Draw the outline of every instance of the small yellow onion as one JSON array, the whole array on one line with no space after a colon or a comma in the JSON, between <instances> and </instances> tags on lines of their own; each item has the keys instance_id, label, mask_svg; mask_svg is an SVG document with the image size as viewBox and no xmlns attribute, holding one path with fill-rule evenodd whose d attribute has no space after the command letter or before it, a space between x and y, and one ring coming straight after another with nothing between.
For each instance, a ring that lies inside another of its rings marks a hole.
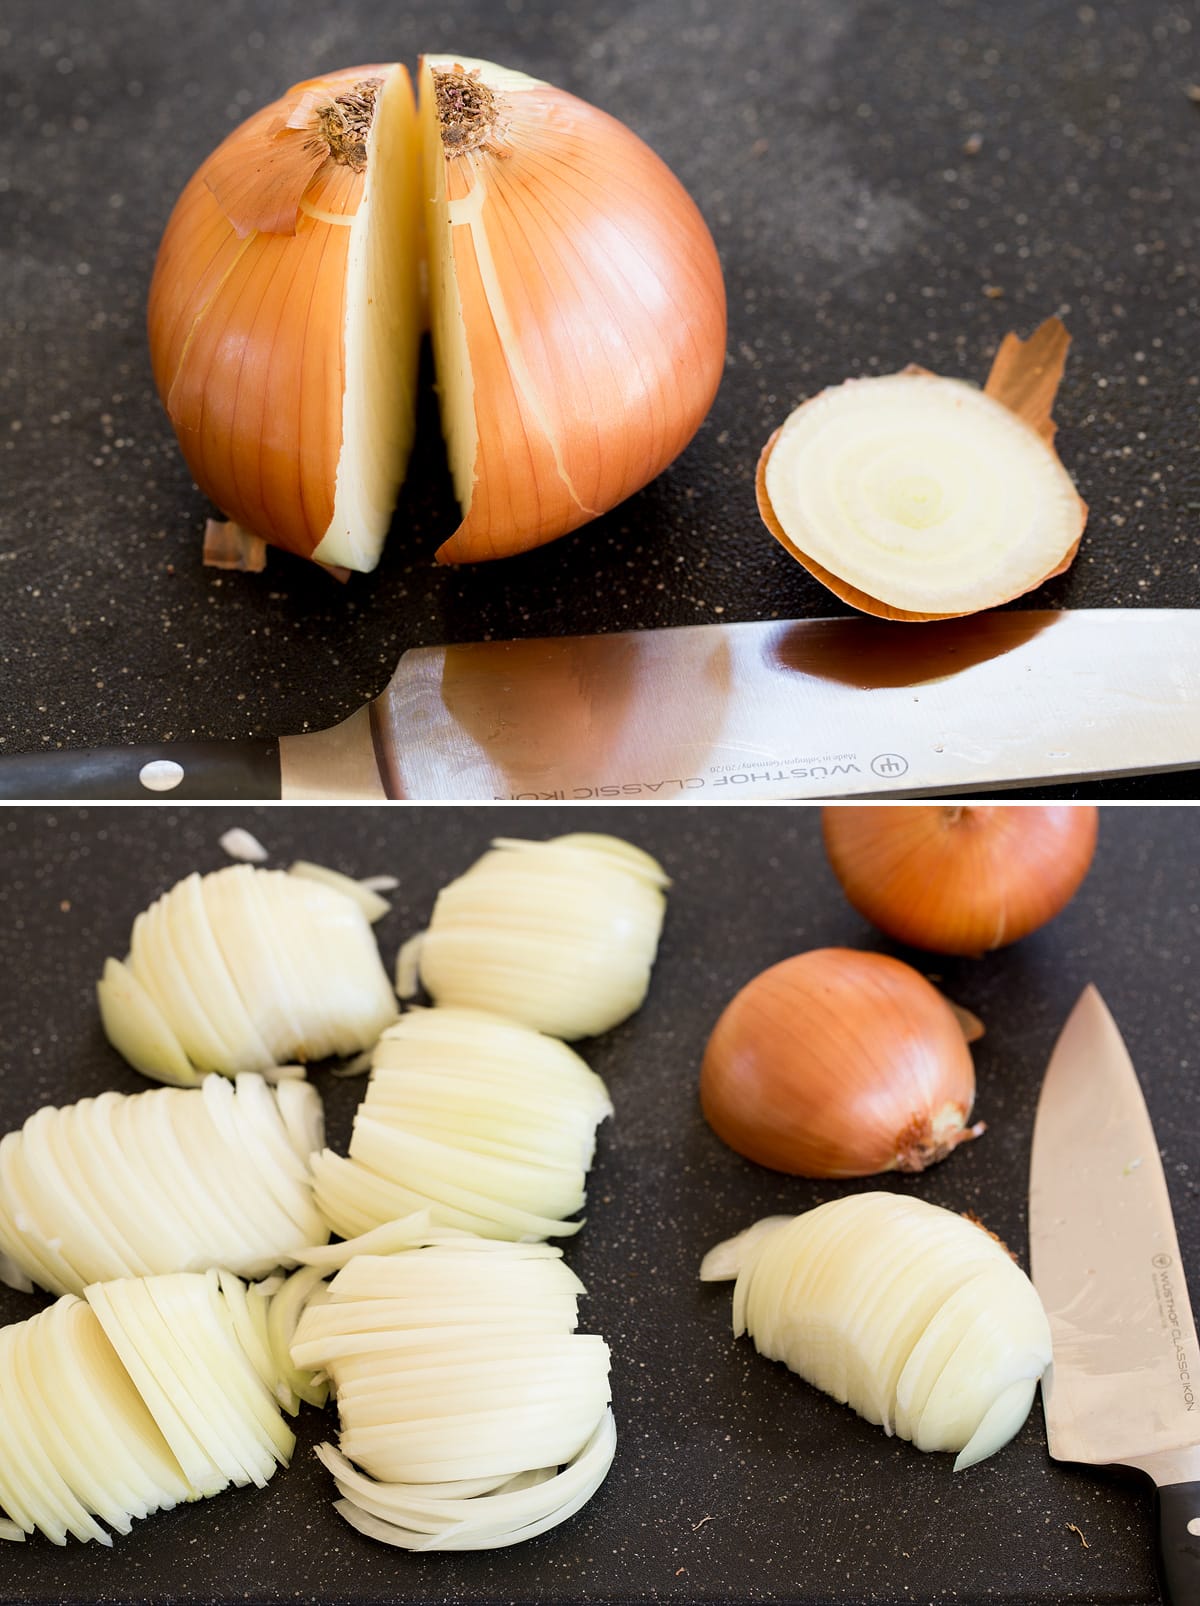
<instances>
[{"instance_id":1,"label":"small yellow onion","mask_svg":"<svg viewBox=\"0 0 1200 1606\"><path fill-rule=\"evenodd\" d=\"M1026 1421L1038 1380L1052 1358L1048 1320L1032 1284L1000 1241L974 1221L923 1201L885 1193L868 1193L832 1201L795 1218L768 1218L709 1252L700 1269L701 1280L735 1279L733 1322L735 1337L748 1332L760 1354L782 1362L814 1386L924 1451L956 1451L955 1471L976 1464L1006 1444Z\"/></svg>"},{"instance_id":2,"label":"small yellow onion","mask_svg":"<svg viewBox=\"0 0 1200 1606\"><path fill-rule=\"evenodd\" d=\"M419 113L403 66L350 68L297 85L230 135L188 184L166 229L151 289L149 327L156 382L198 484L245 531L325 564L367 571L377 562L412 441L419 343L426 313L420 270L427 257L428 300L443 426L463 523L437 554L445 562L478 561L538 546L596 517L655 477L687 445L711 406L724 362L725 292L715 248L699 212L672 173L630 130L594 107L527 75L460 56L427 56L421 61Z\"/></svg>"},{"instance_id":3,"label":"small yellow onion","mask_svg":"<svg viewBox=\"0 0 1200 1606\"><path fill-rule=\"evenodd\" d=\"M1088 511L1054 449L1053 404L1070 339L1058 319L1049 319L1025 343L1011 333L1001 345L984 391L911 365L900 373L844 382L802 403L770 438L760 457L756 486L760 515L777 541L840 599L869 614L898 621L965 616L1021 596L1069 567L1077 552Z\"/></svg>"},{"instance_id":4,"label":"small yellow onion","mask_svg":"<svg viewBox=\"0 0 1200 1606\"><path fill-rule=\"evenodd\" d=\"M402 949L398 966L398 990L403 998L415 994L418 978L436 1003L486 1011L566 1040L607 1032L638 1009L646 996L664 914L667 877L655 860L630 844L610 836L576 833L542 842L497 838L490 852L438 894L429 928Z\"/></svg>"},{"instance_id":5,"label":"small yellow onion","mask_svg":"<svg viewBox=\"0 0 1200 1606\"><path fill-rule=\"evenodd\" d=\"M735 1151L764 1166L804 1177L850 1177L924 1169L983 1131L982 1124L966 1127L976 1091L973 1064L956 1012L928 981L906 964L886 956L831 948L811 951L774 965L750 981L726 1007L709 1040L701 1069L700 1094L703 1113L717 1135Z\"/></svg>"},{"instance_id":6,"label":"small yellow onion","mask_svg":"<svg viewBox=\"0 0 1200 1606\"><path fill-rule=\"evenodd\" d=\"M823 835L831 864L851 905L888 935L913 946L947 954L977 955L1019 940L1055 917L1077 892L1092 862L1098 834L1098 810L1093 806L912 806L901 807L828 807L823 812Z\"/></svg>"}]
</instances>

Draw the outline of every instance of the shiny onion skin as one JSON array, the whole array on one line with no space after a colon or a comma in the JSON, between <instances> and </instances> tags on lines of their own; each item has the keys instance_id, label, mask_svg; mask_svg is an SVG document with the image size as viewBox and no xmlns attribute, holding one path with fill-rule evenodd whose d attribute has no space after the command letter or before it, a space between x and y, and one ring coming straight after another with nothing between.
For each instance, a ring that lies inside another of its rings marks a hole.
<instances>
[{"instance_id":1,"label":"shiny onion skin","mask_svg":"<svg viewBox=\"0 0 1200 1606\"><path fill-rule=\"evenodd\" d=\"M434 283L448 275L457 291L462 328L434 316L432 326L448 445L464 522L436 554L440 562L472 562L518 552L553 540L615 506L659 474L688 444L710 409L724 365L726 324L723 278L711 236L694 202L661 159L628 128L600 110L551 85L460 57L425 57L420 72L421 105L428 120L435 102L433 76L460 68L496 89L497 131L476 148L448 155L426 126L427 194L436 189L439 200L427 220ZM469 422L448 420L453 370L451 343L464 338L471 382L474 443ZM447 239L453 264L437 265Z\"/></svg>"},{"instance_id":2,"label":"shiny onion skin","mask_svg":"<svg viewBox=\"0 0 1200 1606\"><path fill-rule=\"evenodd\" d=\"M718 1137L749 1160L794 1175L827 1178L868 1176L892 1170L917 1172L945 1157L959 1143L980 1134L983 1125L966 1128L975 1093L974 1064L953 1010L931 984L906 964L886 956L832 948L809 951L772 966L749 982L726 1007L709 1040L701 1070L700 1097L704 1116Z\"/></svg>"},{"instance_id":3,"label":"shiny onion skin","mask_svg":"<svg viewBox=\"0 0 1200 1606\"><path fill-rule=\"evenodd\" d=\"M203 162L181 194L162 238L150 291L148 329L155 382L196 483L237 526L302 556L341 564L349 553L318 551L333 523L347 387L346 314L353 222L366 190L367 170L325 155L311 129L319 108L369 81L386 84L399 103L397 115L416 125L411 87L404 67L373 65L346 69L300 83L242 124ZM415 391L416 332L410 336L411 387ZM369 556L355 566L371 567Z\"/></svg>"},{"instance_id":4,"label":"shiny onion skin","mask_svg":"<svg viewBox=\"0 0 1200 1606\"><path fill-rule=\"evenodd\" d=\"M898 807L829 807L823 810L823 835L830 862L847 898L859 913L897 941L939 953L972 956L1018 941L1056 916L1074 896L1092 863L1098 834L1098 810L1091 805L1004 806L910 806Z\"/></svg>"}]
</instances>

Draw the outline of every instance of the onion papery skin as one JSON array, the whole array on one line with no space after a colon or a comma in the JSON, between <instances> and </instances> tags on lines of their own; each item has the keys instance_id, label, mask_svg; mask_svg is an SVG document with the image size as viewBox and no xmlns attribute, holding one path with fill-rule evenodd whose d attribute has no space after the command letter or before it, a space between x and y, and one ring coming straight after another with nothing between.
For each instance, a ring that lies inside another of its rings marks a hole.
<instances>
[{"instance_id":1,"label":"onion papery skin","mask_svg":"<svg viewBox=\"0 0 1200 1606\"><path fill-rule=\"evenodd\" d=\"M821 1178L861 1177L895 1170L920 1171L983 1129L966 1127L976 1091L973 1062L956 1017L944 998L912 968L887 956L832 948L803 953L769 968L746 985L724 1010L709 1040L701 1069L700 1101L707 1122L726 1144L753 1162L790 1174Z\"/></svg>"},{"instance_id":2,"label":"onion papery skin","mask_svg":"<svg viewBox=\"0 0 1200 1606\"><path fill-rule=\"evenodd\" d=\"M373 567L382 533L372 541L359 530L333 529L340 468L343 472L343 412L350 407L346 351L348 290L353 272L351 227L365 196L368 172L312 155L310 129L287 124L368 79L382 79L402 103L397 114L416 127L411 85L404 67L387 64L349 68L304 81L242 123L200 166L179 197L162 239L149 294L148 328L154 379L194 479L207 496L238 526L303 557L361 568ZM415 309L395 362L411 370L397 381L414 398L419 328ZM402 419L391 478L398 488L411 435L411 420ZM414 310L418 218L406 224Z\"/></svg>"},{"instance_id":3,"label":"onion papery skin","mask_svg":"<svg viewBox=\"0 0 1200 1606\"><path fill-rule=\"evenodd\" d=\"M1038 1381L1052 1359L1049 1324L1037 1292L1004 1245L978 1222L918 1199L873 1191L834 1200L795 1218L768 1218L708 1252L699 1274L704 1282L734 1278L733 1331L750 1335L759 1353L784 1363L807 1382L923 1451L954 1451L956 1471L984 1460L1008 1442L1026 1420Z\"/></svg>"},{"instance_id":4,"label":"onion papery skin","mask_svg":"<svg viewBox=\"0 0 1200 1606\"><path fill-rule=\"evenodd\" d=\"M911 946L947 954L974 956L1022 939L1056 916L1077 892L1094 858L1100 816L1095 806L913 806L897 809L874 807L825 808L822 829L829 860L846 896L857 911L890 936Z\"/></svg>"},{"instance_id":5,"label":"onion papery skin","mask_svg":"<svg viewBox=\"0 0 1200 1606\"><path fill-rule=\"evenodd\" d=\"M435 281L451 264L460 328L453 328L455 308L432 324L446 436L464 521L436 555L444 563L476 562L526 550L557 538L615 506L660 473L688 444L710 409L725 362L725 290L715 246L696 205L664 163L628 128L597 108L542 82L458 56L426 56L421 63L420 90L426 130L427 196L437 196L426 219ZM433 75L458 64L496 86L500 115L493 143L448 156L433 130ZM460 373L464 343L469 372Z\"/></svg>"}]
</instances>

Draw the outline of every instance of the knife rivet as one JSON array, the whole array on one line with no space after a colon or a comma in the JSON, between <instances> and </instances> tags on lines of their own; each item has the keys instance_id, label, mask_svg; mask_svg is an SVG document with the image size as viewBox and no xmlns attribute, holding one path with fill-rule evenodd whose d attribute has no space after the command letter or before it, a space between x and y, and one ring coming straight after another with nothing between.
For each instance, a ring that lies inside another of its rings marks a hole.
<instances>
[{"instance_id":1,"label":"knife rivet","mask_svg":"<svg viewBox=\"0 0 1200 1606\"><path fill-rule=\"evenodd\" d=\"M175 761L161 759L147 762L140 770L138 778L142 786L151 792L164 792L172 790L179 785L184 776L183 767Z\"/></svg>"},{"instance_id":2,"label":"knife rivet","mask_svg":"<svg viewBox=\"0 0 1200 1606\"><path fill-rule=\"evenodd\" d=\"M1194 1536L1200 1537L1200 1517L1190 1519L1187 1525L1187 1531Z\"/></svg>"}]
</instances>

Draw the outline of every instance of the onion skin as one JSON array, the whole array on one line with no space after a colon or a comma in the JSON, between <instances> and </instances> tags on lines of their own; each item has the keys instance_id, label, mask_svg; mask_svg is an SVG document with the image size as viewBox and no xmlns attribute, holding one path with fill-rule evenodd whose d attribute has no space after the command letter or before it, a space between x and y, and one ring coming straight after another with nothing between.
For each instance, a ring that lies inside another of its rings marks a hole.
<instances>
[{"instance_id":1,"label":"onion skin","mask_svg":"<svg viewBox=\"0 0 1200 1606\"><path fill-rule=\"evenodd\" d=\"M451 223L453 262L466 329L477 433L473 490L460 527L436 554L441 563L473 562L527 550L557 538L615 506L657 476L688 444L710 409L724 367L726 330L725 288L715 246L697 207L667 166L632 131L604 112L548 84L533 81L530 87L503 91L499 144L443 158L449 206L469 221ZM428 95L428 63L422 71L422 101Z\"/></svg>"},{"instance_id":2,"label":"onion skin","mask_svg":"<svg viewBox=\"0 0 1200 1606\"><path fill-rule=\"evenodd\" d=\"M700 1101L705 1118L721 1140L751 1161L789 1174L820 1178L850 1178L896 1170L918 1172L984 1129L966 1127L975 1092L974 1064L953 1010L931 984L903 962L880 955L830 947L795 956L762 972L739 992L721 1015L707 1046L700 1078Z\"/></svg>"},{"instance_id":3,"label":"onion skin","mask_svg":"<svg viewBox=\"0 0 1200 1606\"><path fill-rule=\"evenodd\" d=\"M344 164L318 171L304 129L291 129L277 139L278 127L312 98L333 98L363 79L391 74L391 65L348 68L300 83L245 121L199 167L179 197L162 239L149 294L148 331L155 382L195 481L234 523L275 545L309 558L331 525L342 438L343 397L346 389L344 327L351 229L299 212L300 202L351 219L361 200L367 175ZM274 185L255 184L255 174L283 148Z\"/></svg>"},{"instance_id":4,"label":"onion skin","mask_svg":"<svg viewBox=\"0 0 1200 1606\"><path fill-rule=\"evenodd\" d=\"M880 807L830 807L823 810L823 834L828 857L846 896L857 911L890 936L908 945L947 954L975 956L1021 939L1055 917L1076 893L1094 859L1099 817L1096 806L913 806L896 809Z\"/></svg>"}]
</instances>

